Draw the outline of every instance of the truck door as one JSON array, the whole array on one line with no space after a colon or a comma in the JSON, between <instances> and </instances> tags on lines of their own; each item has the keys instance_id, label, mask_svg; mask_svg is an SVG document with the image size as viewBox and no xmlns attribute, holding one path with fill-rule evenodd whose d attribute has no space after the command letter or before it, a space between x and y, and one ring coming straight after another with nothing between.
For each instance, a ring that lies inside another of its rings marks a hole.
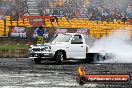
<instances>
[{"instance_id":1,"label":"truck door","mask_svg":"<svg viewBox=\"0 0 132 88\"><path fill-rule=\"evenodd\" d=\"M72 39L71 40L71 44L69 46L68 54L69 58L83 59L86 58L86 45L83 40L81 35L74 35Z\"/></svg>"}]
</instances>

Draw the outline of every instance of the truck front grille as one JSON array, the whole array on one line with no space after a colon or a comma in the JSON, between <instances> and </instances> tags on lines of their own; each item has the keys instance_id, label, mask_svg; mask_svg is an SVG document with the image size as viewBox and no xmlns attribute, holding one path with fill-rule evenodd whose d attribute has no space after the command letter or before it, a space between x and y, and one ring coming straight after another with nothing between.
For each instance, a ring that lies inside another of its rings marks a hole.
<instances>
[{"instance_id":1,"label":"truck front grille","mask_svg":"<svg viewBox=\"0 0 132 88\"><path fill-rule=\"evenodd\" d=\"M45 51L45 49L44 48L40 49L41 48L38 48L34 49L31 50L35 51Z\"/></svg>"}]
</instances>

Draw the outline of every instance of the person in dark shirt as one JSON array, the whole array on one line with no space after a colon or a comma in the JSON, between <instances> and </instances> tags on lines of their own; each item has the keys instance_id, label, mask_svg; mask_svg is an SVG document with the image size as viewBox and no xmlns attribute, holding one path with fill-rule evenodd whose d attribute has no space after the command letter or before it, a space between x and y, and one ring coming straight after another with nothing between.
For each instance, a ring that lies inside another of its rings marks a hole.
<instances>
[{"instance_id":1,"label":"person in dark shirt","mask_svg":"<svg viewBox=\"0 0 132 88\"><path fill-rule=\"evenodd\" d=\"M124 25L127 21L127 18L125 17L123 17L122 20L123 23L124 21Z\"/></svg>"},{"instance_id":2,"label":"person in dark shirt","mask_svg":"<svg viewBox=\"0 0 132 88\"><path fill-rule=\"evenodd\" d=\"M52 16L55 18L50 19L51 25L53 26L52 22L56 21L57 25L58 23L58 18L56 16Z\"/></svg>"},{"instance_id":3,"label":"person in dark shirt","mask_svg":"<svg viewBox=\"0 0 132 88\"><path fill-rule=\"evenodd\" d=\"M51 24L53 27L52 21L53 23L55 19L51 18L53 19L50 19Z\"/></svg>"},{"instance_id":4,"label":"person in dark shirt","mask_svg":"<svg viewBox=\"0 0 132 88\"><path fill-rule=\"evenodd\" d=\"M54 17L58 25L58 19L55 15Z\"/></svg>"},{"instance_id":5,"label":"person in dark shirt","mask_svg":"<svg viewBox=\"0 0 132 88\"><path fill-rule=\"evenodd\" d=\"M43 26L40 26L38 30L37 31L38 36L43 36L44 32Z\"/></svg>"},{"instance_id":6,"label":"person in dark shirt","mask_svg":"<svg viewBox=\"0 0 132 88\"><path fill-rule=\"evenodd\" d=\"M105 15L103 15L101 20L102 22L106 21L106 19Z\"/></svg>"}]
</instances>

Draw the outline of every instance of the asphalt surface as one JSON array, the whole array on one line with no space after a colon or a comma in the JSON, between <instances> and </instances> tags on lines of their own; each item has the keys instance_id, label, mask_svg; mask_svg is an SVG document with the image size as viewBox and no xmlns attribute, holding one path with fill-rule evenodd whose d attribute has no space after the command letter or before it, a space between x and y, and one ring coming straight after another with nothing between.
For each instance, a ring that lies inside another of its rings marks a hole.
<instances>
[{"instance_id":1,"label":"asphalt surface","mask_svg":"<svg viewBox=\"0 0 132 88\"><path fill-rule=\"evenodd\" d=\"M70 61L64 62L63 65L58 65L54 62L48 61L43 61L43 63L38 65L34 63L35 62L31 59L25 58L1 58L0 61L0 88L132 88L132 82L131 82L128 84L121 83L105 84L89 83L82 86L81 86L76 82L76 78L78 73L77 69L81 64L85 69L88 75L89 74L128 74L132 75L132 64L97 64L83 63L83 61L73 61L75 62Z\"/></svg>"}]
</instances>

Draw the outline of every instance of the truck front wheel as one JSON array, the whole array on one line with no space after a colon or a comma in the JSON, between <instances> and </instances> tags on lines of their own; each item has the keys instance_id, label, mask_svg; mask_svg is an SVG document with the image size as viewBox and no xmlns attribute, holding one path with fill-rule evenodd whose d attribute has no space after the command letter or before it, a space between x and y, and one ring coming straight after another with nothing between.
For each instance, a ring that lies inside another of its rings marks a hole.
<instances>
[{"instance_id":1,"label":"truck front wheel","mask_svg":"<svg viewBox=\"0 0 132 88\"><path fill-rule=\"evenodd\" d=\"M59 64L62 64L63 60L66 59L65 53L62 51L57 51L55 55L56 62Z\"/></svg>"},{"instance_id":2,"label":"truck front wheel","mask_svg":"<svg viewBox=\"0 0 132 88\"><path fill-rule=\"evenodd\" d=\"M39 58L34 58L34 62L37 64L41 64L41 59Z\"/></svg>"}]
</instances>

